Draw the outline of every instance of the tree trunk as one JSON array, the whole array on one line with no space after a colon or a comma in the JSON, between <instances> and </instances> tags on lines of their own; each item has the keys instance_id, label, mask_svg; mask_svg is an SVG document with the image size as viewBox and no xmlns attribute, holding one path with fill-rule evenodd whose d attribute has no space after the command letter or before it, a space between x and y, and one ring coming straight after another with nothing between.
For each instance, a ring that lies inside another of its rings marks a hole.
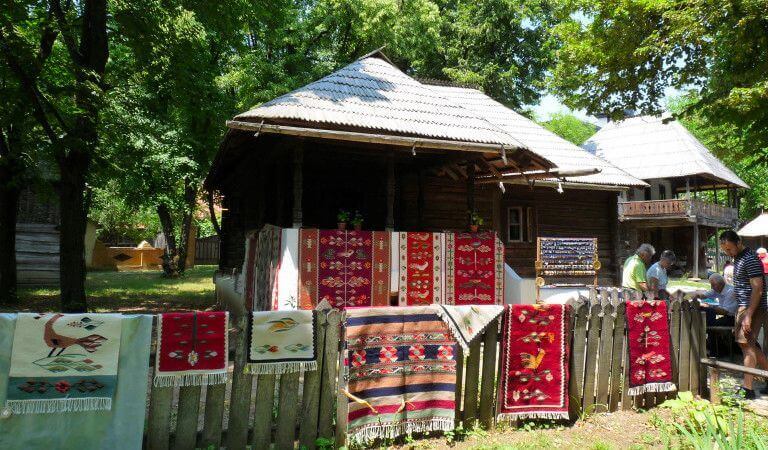
<instances>
[{"instance_id":1,"label":"tree trunk","mask_svg":"<svg viewBox=\"0 0 768 450\"><path fill-rule=\"evenodd\" d=\"M184 195L185 203L185 207L181 233L178 251L178 263L179 271L182 272L186 269L186 264L188 245L190 238L191 225L196 205L197 195L196 189L193 188L189 180L185 180L185 191Z\"/></svg>"},{"instance_id":2,"label":"tree trunk","mask_svg":"<svg viewBox=\"0 0 768 450\"><path fill-rule=\"evenodd\" d=\"M163 261L162 266L165 277L177 277L180 275L178 263L178 249L172 215L168 206L164 203L160 203L157 207L157 211L166 243L166 249L162 257Z\"/></svg>"},{"instance_id":3,"label":"tree trunk","mask_svg":"<svg viewBox=\"0 0 768 450\"><path fill-rule=\"evenodd\" d=\"M13 127L8 132L7 141L5 131L0 129L0 304L17 304L17 272L15 248L16 236L16 226L20 193L20 185L25 169L24 164L12 152L18 144L18 135Z\"/></svg>"},{"instance_id":4,"label":"tree trunk","mask_svg":"<svg viewBox=\"0 0 768 450\"><path fill-rule=\"evenodd\" d=\"M87 306L85 290L85 280L86 270L84 254L85 244L84 240L87 222L87 212L85 206L85 179L89 164L89 157L85 152L70 150L69 154L59 160L60 175L61 179L59 185L60 217L60 282L62 311L68 313L87 312Z\"/></svg>"}]
</instances>

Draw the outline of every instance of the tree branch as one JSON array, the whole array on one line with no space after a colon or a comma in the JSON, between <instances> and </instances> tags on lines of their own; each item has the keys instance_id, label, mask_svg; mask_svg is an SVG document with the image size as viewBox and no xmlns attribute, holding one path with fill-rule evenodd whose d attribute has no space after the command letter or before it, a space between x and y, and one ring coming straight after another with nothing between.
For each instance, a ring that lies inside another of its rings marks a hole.
<instances>
[{"instance_id":1,"label":"tree branch","mask_svg":"<svg viewBox=\"0 0 768 450\"><path fill-rule=\"evenodd\" d=\"M72 59L76 65L81 65L83 60L83 56L78 48L77 42L70 32L70 27L64 11L59 0L50 0L50 7L59 25L61 31L62 39ZM69 1L67 4L67 8L69 8Z\"/></svg>"}]
</instances>

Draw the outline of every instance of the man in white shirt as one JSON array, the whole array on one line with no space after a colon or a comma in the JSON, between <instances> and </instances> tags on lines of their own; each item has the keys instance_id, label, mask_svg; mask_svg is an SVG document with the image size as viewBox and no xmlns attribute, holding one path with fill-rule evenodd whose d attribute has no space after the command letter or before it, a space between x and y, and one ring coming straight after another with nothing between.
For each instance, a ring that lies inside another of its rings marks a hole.
<instances>
[{"instance_id":1,"label":"man in white shirt","mask_svg":"<svg viewBox=\"0 0 768 450\"><path fill-rule=\"evenodd\" d=\"M652 292L655 298L667 300L669 299L669 294L667 290L668 276L667 271L672 264L676 261L676 255L670 250L666 250L662 252L659 262L654 263L647 271L646 276L649 291Z\"/></svg>"},{"instance_id":2,"label":"man in white shirt","mask_svg":"<svg viewBox=\"0 0 768 450\"><path fill-rule=\"evenodd\" d=\"M733 286L726 284L724 277L718 273L714 273L709 278L711 289L701 294L695 296L695 298L717 300L718 306L702 302L701 307L705 310L707 317L707 326L733 326L735 315L738 309L738 304ZM718 319L716 315L724 316Z\"/></svg>"}]
</instances>

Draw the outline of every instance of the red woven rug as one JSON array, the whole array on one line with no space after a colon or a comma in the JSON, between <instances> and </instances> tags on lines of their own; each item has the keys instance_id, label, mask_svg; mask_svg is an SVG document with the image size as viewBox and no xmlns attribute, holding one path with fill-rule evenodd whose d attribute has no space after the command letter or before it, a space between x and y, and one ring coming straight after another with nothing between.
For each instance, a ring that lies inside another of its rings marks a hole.
<instances>
[{"instance_id":1,"label":"red woven rug","mask_svg":"<svg viewBox=\"0 0 768 450\"><path fill-rule=\"evenodd\" d=\"M424 305L435 303L441 303L442 299L442 276L441 278L443 244L442 233L416 232L399 232L400 258L399 301L400 306Z\"/></svg>"},{"instance_id":2,"label":"red woven rug","mask_svg":"<svg viewBox=\"0 0 768 450\"><path fill-rule=\"evenodd\" d=\"M446 274L445 303L457 305L484 304L503 304L504 258L504 246L494 233L490 232L480 233L445 233L446 245Z\"/></svg>"},{"instance_id":3,"label":"red woven rug","mask_svg":"<svg viewBox=\"0 0 768 450\"><path fill-rule=\"evenodd\" d=\"M502 350L502 367L499 391L499 418L568 419L568 384L569 376L568 367L570 344L569 330L570 326L570 305L513 305L504 311Z\"/></svg>"},{"instance_id":4,"label":"red woven rug","mask_svg":"<svg viewBox=\"0 0 768 450\"><path fill-rule=\"evenodd\" d=\"M212 312L166 313L158 315L157 335L158 343L154 386L183 386L217 384L226 383L228 354L227 342L228 312Z\"/></svg>"},{"instance_id":5,"label":"red woven rug","mask_svg":"<svg viewBox=\"0 0 768 450\"><path fill-rule=\"evenodd\" d=\"M326 300L335 308L367 306L388 306L390 287L390 232L383 232L304 229L299 233L299 309L312 309L321 301Z\"/></svg>"},{"instance_id":6,"label":"red woven rug","mask_svg":"<svg viewBox=\"0 0 768 450\"><path fill-rule=\"evenodd\" d=\"M675 391L676 387L672 379L672 370L670 348L671 342L668 321L667 304L663 301L632 301L626 303L626 313L628 328L629 352L629 395L638 395L648 392L666 392Z\"/></svg>"}]
</instances>

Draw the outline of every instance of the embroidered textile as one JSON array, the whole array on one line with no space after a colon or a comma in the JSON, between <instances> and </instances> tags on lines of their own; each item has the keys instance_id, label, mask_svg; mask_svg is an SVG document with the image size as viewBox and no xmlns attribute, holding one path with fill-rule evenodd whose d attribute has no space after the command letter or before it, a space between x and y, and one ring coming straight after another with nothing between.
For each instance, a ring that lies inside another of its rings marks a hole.
<instances>
[{"instance_id":1,"label":"embroidered textile","mask_svg":"<svg viewBox=\"0 0 768 450\"><path fill-rule=\"evenodd\" d=\"M134 450L142 448L142 440L145 430L149 368L153 317L149 315L123 315L118 362L117 383L111 409L105 410L58 414L12 414L8 417L0 418L0 449L8 450L52 449L84 449ZM18 318L17 314L0 313L0 410L6 399L8 376L10 371L13 339Z\"/></svg>"},{"instance_id":2,"label":"embroidered textile","mask_svg":"<svg viewBox=\"0 0 768 450\"><path fill-rule=\"evenodd\" d=\"M648 392L669 392L677 389L672 380L672 371L670 351L670 337L668 321L667 304L663 301L630 301L625 304L628 330L629 352L629 395L638 395Z\"/></svg>"},{"instance_id":3,"label":"embroidered textile","mask_svg":"<svg viewBox=\"0 0 768 450\"><path fill-rule=\"evenodd\" d=\"M442 302L442 283L443 237L442 233L416 232L399 232L400 269L399 284L399 306L414 305L422 305Z\"/></svg>"},{"instance_id":4,"label":"embroidered textile","mask_svg":"<svg viewBox=\"0 0 768 450\"><path fill-rule=\"evenodd\" d=\"M299 234L300 247L299 254L300 262L299 309L313 309L321 300L327 300L333 307L342 309L354 306L389 306L390 266L390 233L384 232L302 229Z\"/></svg>"},{"instance_id":5,"label":"embroidered textile","mask_svg":"<svg viewBox=\"0 0 768 450\"><path fill-rule=\"evenodd\" d=\"M547 305L514 305L506 309L504 314L502 348L502 369L499 390L499 418L521 418L568 419L568 383L569 375L568 366L570 345L569 341L570 305L549 304Z\"/></svg>"},{"instance_id":6,"label":"embroidered textile","mask_svg":"<svg viewBox=\"0 0 768 450\"><path fill-rule=\"evenodd\" d=\"M354 308L347 310L346 334L346 366L348 378L348 434L353 441L366 441L377 438L391 438L411 433L454 429L456 369L456 342L445 325L436 314L433 306L412 307Z\"/></svg>"},{"instance_id":7,"label":"embroidered textile","mask_svg":"<svg viewBox=\"0 0 768 450\"><path fill-rule=\"evenodd\" d=\"M245 372L255 374L279 374L313 370L317 369L315 332L315 312L303 310L289 311L253 312L249 328L250 342L248 361Z\"/></svg>"},{"instance_id":8,"label":"embroidered textile","mask_svg":"<svg viewBox=\"0 0 768 450\"><path fill-rule=\"evenodd\" d=\"M164 313L157 316L157 338L158 344L154 382L154 386L183 386L217 384L226 383L228 362L228 311L213 312Z\"/></svg>"},{"instance_id":9,"label":"embroidered textile","mask_svg":"<svg viewBox=\"0 0 768 450\"><path fill-rule=\"evenodd\" d=\"M445 304L460 305L476 304L499 305L503 304L504 262L504 246L495 234L491 232L480 233L445 233L446 264L445 275L446 279L445 298Z\"/></svg>"},{"instance_id":10,"label":"embroidered textile","mask_svg":"<svg viewBox=\"0 0 768 450\"><path fill-rule=\"evenodd\" d=\"M102 410L110 410L117 380L118 360L122 327L122 316L114 314L41 314L19 313L14 335L6 405L12 412L20 414Z\"/></svg>"},{"instance_id":11,"label":"embroidered textile","mask_svg":"<svg viewBox=\"0 0 768 450\"><path fill-rule=\"evenodd\" d=\"M504 306L496 305L465 305L461 306L449 305L435 305L436 311L449 328L465 352L469 350L469 346L472 340L485 330L486 327L504 311Z\"/></svg>"},{"instance_id":12,"label":"embroidered textile","mask_svg":"<svg viewBox=\"0 0 768 450\"><path fill-rule=\"evenodd\" d=\"M250 235L247 240L245 266L242 271L245 275L245 286L244 293L246 306L258 311L268 310L272 309L276 285L275 280L280 258L281 229L273 225L266 224L259 231Z\"/></svg>"}]
</instances>

